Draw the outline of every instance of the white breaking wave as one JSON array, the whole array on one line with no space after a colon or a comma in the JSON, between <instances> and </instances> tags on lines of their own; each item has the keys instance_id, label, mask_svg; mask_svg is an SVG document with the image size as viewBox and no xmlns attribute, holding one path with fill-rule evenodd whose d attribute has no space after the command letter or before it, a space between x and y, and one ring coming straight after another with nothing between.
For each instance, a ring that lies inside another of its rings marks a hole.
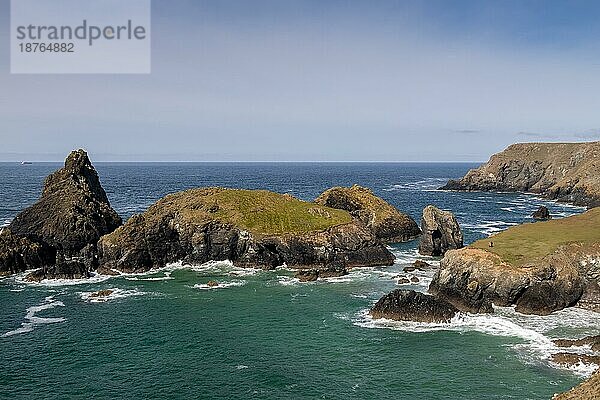
<instances>
[{"instance_id":1,"label":"white breaking wave","mask_svg":"<svg viewBox=\"0 0 600 400\"><path fill-rule=\"evenodd\" d=\"M113 291L109 295L103 296L94 296L93 294L98 292L83 292L79 293L82 300L92 303L102 303L113 300L125 298L133 296L139 296L144 295L149 293L143 292L136 289L127 290L127 289L112 288L107 290Z\"/></svg>"},{"instance_id":2,"label":"white breaking wave","mask_svg":"<svg viewBox=\"0 0 600 400\"><path fill-rule=\"evenodd\" d=\"M91 272L91 277L87 278L77 279L45 279L39 282L33 282L25 280L26 275L32 271L27 271L24 273L22 273L15 276L15 282L21 284L25 284L35 286L44 286L51 287L68 286L99 283L111 278L112 276L105 275L101 275L96 273Z\"/></svg>"},{"instance_id":3,"label":"white breaking wave","mask_svg":"<svg viewBox=\"0 0 600 400\"><path fill-rule=\"evenodd\" d=\"M462 223L460 227L471 229L477 232L482 233L488 236L493 234L504 230L511 226L515 226L519 224L517 223L508 222L502 221L483 221L477 224Z\"/></svg>"},{"instance_id":4,"label":"white breaking wave","mask_svg":"<svg viewBox=\"0 0 600 400\"><path fill-rule=\"evenodd\" d=\"M246 284L246 282L244 281L232 281L230 282L218 282L218 284L213 286L206 284L195 284L193 287L198 289L205 290L221 289L231 287L242 286Z\"/></svg>"},{"instance_id":5,"label":"white breaking wave","mask_svg":"<svg viewBox=\"0 0 600 400\"><path fill-rule=\"evenodd\" d=\"M289 276L279 276L278 278L278 282L280 285L287 286L294 286L300 284L300 279Z\"/></svg>"},{"instance_id":6,"label":"white breaking wave","mask_svg":"<svg viewBox=\"0 0 600 400\"><path fill-rule=\"evenodd\" d=\"M580 363L574 366L567 367L553 363L549 360L553 354L566 351L583 354L590 354L589 346L572 347L567 349L556 346L552 341L558 337L552 337L548 332L561 327L567 326L580 329L585 335L598 333L597 329L600 324L600 314L584 310L572 308L563 310L547 316L523 315L516 312L511 307L495 307L495 314L469 314L459 313L448 323L424 323L408 321L399 321L387 319L373 319L366 308L351 318L354 325L366 328L380 328L411 332L450 331L463 332L479 332L489 335L518 338L519 342L510 346L520 354L525 362L544 362L551 367L569 370L581 376L588 376L599 367L594 364L586 364Z\"/></svg>"},{"instance_id":7,"label":"white breaking wave","mask_svg":"<svg viewBox=\"0 0 600 400\"><path fill-rule=\"evenodd\" d=\"M402 191L407 190L411 191L418 190L426 191L437 190L439 187L444 185L450 178L426 178L421 180L399 184L395 184L381 190L388 191Z\"/></svg>"},{"instance_id":8,"label":"white breaking wave","mask_svg":"<svg viewBox=\"0 0 600 400\"><path fill-rule=\"evenodd\" d=\"M175 279L171 276L172 271L165 271L163 276L153 277L149 277L143 278L145 277L131 276L126 276L125 278L126 280L135 281L162 281Z\"/></svg>"},{"instance_id":9,"label":"white breaking wave","mask_svg":"<svg viewBox=\"0 0 600 400\"><path fill-rule=\"evenodd\" d=\"M21 322L21 327L3 334L2 337L8 337L19 334L27 333L33 331L36 326L46 324L57 323L65 321L65 318L60 317L54 318L49 318L37 317L36 314L41 311L54 308L58 306L64 307L64 304L60 301L54 300L54 296L49 296L45 298L44 303L39 305L30 307L26 309L25 322Z\"/></svg>"},{"instance_id":10,"label":"white breaking wave","mask_svg":"<svg viewBox=\"0 0 600 400\"><path fill-rule=\"evenodd\" d=\"M224 261L210 261L206 263L197 265L195 264L186 264L182 262L178 262L169 264L165 267L160 269L170 271L181 269L187 269L192 271L214 275L244 276L254 275L263 271L260 269L236 267L229 259ZM152 270L155 272L158 270Z\"/></svg>"}]
</instances>

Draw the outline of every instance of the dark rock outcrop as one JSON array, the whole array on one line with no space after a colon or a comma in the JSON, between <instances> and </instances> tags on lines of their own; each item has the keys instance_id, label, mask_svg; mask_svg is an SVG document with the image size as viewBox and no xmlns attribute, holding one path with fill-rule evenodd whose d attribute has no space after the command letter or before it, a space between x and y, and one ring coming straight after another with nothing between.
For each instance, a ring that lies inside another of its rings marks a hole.
<instances>
[{"instance_id":1,"label":"dark rock outcrop","mask_svg":"<svg viewBox=\"0 0 600 400\"><path fill-rule=\"evenodd\" d=\"M343 276L348 274L347 269L333 266L319 269L314 268L308 269L300 269L295 272L295 277L297 278L302 282L316 281L317 279L322 278L338 277Z\"/></svg>"},{"instance_id":2,"label":"dark rock outcrop","mask_svg":"<svg viewBox=\"0 0 600 400\"><path fill-rule=\"evenodd\" d=\"M403 270L405 272L412 272L416 270L423 271L433 268L432 267L429 263L421 260L416 260L412 265L404 267Z\"/></svg>"},{"instance_id":3,"label":"dark rock outcrop","mask_svg":"<svg viewBox=\"0 0 600 400\"><path fill-rule=\"evenodd\" d=\"M329 189L320 195L315 201L318 204L337 209L345 210L371 230L376 237L385 243L403 242L415 239L421 233L419 228L415 221L409 216L399 211L394 207L382 199L373 194L372 190L356 185L349 187L336 187Z\"/></svg>"},{"instance_id":4,"label":"dark rock outcrop","mask_svg":"<svg viewBox=\"0 0 600 400\"><path fill-rule=\"evenodd\" d=\"M376 319L383 318L404 321L410 321L432 323L447 323L455 316L458 310L448 302L430 295L425 294L411 290L396 289L383 297L371 308L370 315Z\"/></svg>"},{"instance_id":5,"label":"dark rock outcrop","mask_svg":"<svg viewBox=\"0 0 600 400\"><path fill-rule=\"evenodd\" d=\"M552 362L566 366L573 366L580 363L587 364L593 364L600 365L600 355L581 354L573 353L563 352L554 354L550 357Z\"/></svg>"},{"instance_id":6,"label":"dark rock outcrop","mask_svg":"<svg viewBox=\"0 0 600 400\"><path fill-rule=\"evenodd\" d=\"M432 265L422 260L416 260L413 264L414 267L419 270L426 270L432 268Z\"/></svg>"},{"instance_id":7,"label":"dark rock outcrop","mask_svg":"<svg viewBox=\"0 0 600 400\"><path fill-rule=\"evenodd\" d=\"M54 264L56 255L56 250L44 243L34 242L26 237L15 235L9 228L0 229L0 275L8 275L25 271L31 269L40 268Z\"/></svg>"},{"instance_id":8,"label":"dark rock outcrop","mask_svg":"<svg viewBox=\"0 0 600 400\"><path fill-rule=\"evenodd\" d=\"M590 346L592 351L600 351L600 334L595 336L589 336L579 339L557 339L553 340L554 344L559 347L584 346Z\"/></svg>"},{"instance_id":9,"label":"dark rock outcrop","mask_svg":"<svg viewBox=\"0 0 600 400\"><path fill-rule=\"evenodd\" d=\"M459 225L454 215L448 211L443 211L429 204L423 211L421 226L422 233L419 245L419 253L423 255L436 256L443 255L447 250L456 249L463 247L463 235Z\"/></svg>"},{"instance_id":10,"label":"dark rock outcrop","mask_svg":"<svg viewBox=\"0 0 600 400\"><path fill-rule=\"evenodd\" d=\"M470 170L461 180L451 180L441 189L452 190L485 191L517 191L538 193L546 197L583 206L594 207L600 205L600 165L597 161L600 157L600 142L588 143L526 143L514 144L498 154L493 155L487 163L476 169Z\"/></svg>"},{"instance_id":11,"label":"dark rock outcrop","mask_svg":"<svg viewBox=\"0 0 600 400\"><path fill-rule=\"evenodd\" d=\"M103 235L111 232L121 224L121 219L111 207L105 192L100 184L98 176L85 151L78 150L70 153L63 167L46 178L42 194L40 198L35 204L18 214L10 224L9 229L16 235L25 236L37 242L43 242L55 248L57 252L66 257L77 256L82 249L90 244L95 244Z\"/></svg>"},{"instance_id":12,"label":"dark rock outcrop","mask_svg":"<svg viewBox=\"0 0 600 400\"><path fill-rule=\"evenodd\" d=\"M551 219L551 216L548 208L544 206L540 206L532 215L533 219L542 221Z\"/></svg>"},{"instance_id":13,"label":"dark rock outcrop","mask_svg":"<svg viewBox=\"0 0 600 400\"><path fill-rule=\"evenodd\" d=\"M143 214L134 216L112 234L106 235L98 242L99 260L101 268L118 270L124 272L141 272L173 262L202 263L209 261L229 260L238 266L271 269L281 265L299 269L346 268L366 266L392 265L394 257L368 229L354 220L347 212L300 201L292 197L265 191L240 190L215 188L189 190L167 196L153 205Z\"/></svg>"},{"instance_id":14,"label":"dark rock outcrop","mask_svg":"<svg viewBox=\"0 0 600 400\"><path fill-rule=\"evenodd\" d=\"M26 281L35 282L39 282L46 279L81 279L88 278L90 275L89 268L85 263L78 259L60 259L50 266L45 266L30 273L25 278Z\"/></svg>"}]
</instances>

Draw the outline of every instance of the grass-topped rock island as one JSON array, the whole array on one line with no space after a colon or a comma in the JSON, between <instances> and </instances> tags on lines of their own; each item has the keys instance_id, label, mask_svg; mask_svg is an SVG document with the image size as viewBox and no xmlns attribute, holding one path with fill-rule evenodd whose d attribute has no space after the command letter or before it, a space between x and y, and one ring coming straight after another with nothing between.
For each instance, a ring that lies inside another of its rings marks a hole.
<instances>
[{"instance_id":1,"label":"grass-topped rock island","mask_svg":"<svg viewBox=\"0 0 600 400\"><path fill-rule=\"evenodd\" d=\"M151 206L145 213L133 217L114 232L99 239L100 264L101 268L129 272L140 272L163 266L171 262L201 263L217 260L229 260L238 266L270 269L283 265L294 268L348 268L391 264L395 258L373 234L346 211L299 200L290 195L273 193L269 191L215 188L191 189L167 196Z\"/></svg>"},{"instance_id":2,"label":"grass-topped rock island","mask_svg":"<svg viewBox=\"0 0 600 400\"><path fill-rule=\"evenodd\" d=\"M299 270L297 276L303 281L346 274L349 268L392 265L395 259L384 243L410 240L419 235L420 230L413 220L365 188L334 188L327 191L314 202L302 201L288 194L280 194L265 190L230 189L217 187L192 189L168 195L151 206L143 213L133 216L124 224L111 206L97 174L84 150L77 150L68 156L63 167L47 178L39 201L16 216L10 225L0 233L0 274L7 275L32 270L27 276L27 280L87 278L94 270L104 274L141 273L176 262L198 264L214 261L229 260L237 266L270 269L283 265Z\"/></svg>"}]
</instances>

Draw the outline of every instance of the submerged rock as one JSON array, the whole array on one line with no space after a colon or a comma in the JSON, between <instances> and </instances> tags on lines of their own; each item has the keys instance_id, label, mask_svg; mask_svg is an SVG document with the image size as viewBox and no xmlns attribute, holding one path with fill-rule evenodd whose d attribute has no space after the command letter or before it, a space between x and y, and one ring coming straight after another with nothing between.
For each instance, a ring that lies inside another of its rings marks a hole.
<instances>
[{"instance_id":1,"label":"submerged rock","mask_svg":"<svg viewBox=\"0 0 600 400\"><path fill-rule=\"evenodd\" d=\"M14 234L27 236L46 243L52 246L67 257L75 255L89 244L95 244L101 236L111 232L121 224L121 219L111 206L105 192L100 183L97 173L84 150L78 150L70 153L63 167L46 178L42 194L40 198L35 204L18 214L8 227Z\"/></svg>"},{"instance_id":2,"label":"submerged rock","mask_svg":"<svg viewBox=\"0 0 600 400\"><path fill-rule=\"evenodd\" d=\"M443 211L434 206L430 205L424 208L421 223L422 236L419 245L419 253L423 255L436 256L443 255L446 251L463 247L463 235L459 225L454 215L448 211Z\"/></svg>"},{"instance_id":3,"label":"submerged rock","mask_svg":"<svg viewBox=\"0 0 600 400\"><path fill-rule=\"evenodd\" d=\"M414 267L419 270L424 270L432 268L432 265L424 261L420 260L416 260L413 264Z\"/></svg>"},{"instance_id":4,"label":"submerged rock","mask_svg":"<svg viewBox=\"0 0 600 400\"><path fill-rule=\"evenodd\" d=\"M114 293L114 290L106 289L105 290L101 290L94 292L89 295L89 297L95 298L102 297L107 297Z\"/></svg>"},{"instance_id":5,"label":"submerged rock","mask_svg":"<svg viewBox=\"0 0 600 400\"><path fill-rule=\"evenodd\" d=\"M134 216L114 232L101 238L98 244L100 266L124 272L142 272L174 262L202 263L210 261L231 260L236 266L272 269L285 263L288 267L302 269L335 267L344 268L393 264L394 257L378 239L366 227L355 221L348 212L301 201L292 197L262 190L246 190L215 188L191 189L167 196L150 207L145 213Z\"/></svg>"},{"instance_id":6,"label":"submerged rock","mask_svg":"<svg viewBox=\"0 0 600 400\"><path fill-rule=\"evenodd\" d=\"M318 204L337 209L345 210L349 212L371 230L376 237L385 243L403 242L411 240L417 237L421 233L419 228L415 221L409 216L399 211L394 207L376 195L369 189L356 185L349 187L336 187L329 189L321 194L315 201Z\"/></svg>"},{"instance_id":7,"label":"submerged rock","mask_svg":"<svg viewBox=\"0 0 600 400\"><path fill-rule=\"evenodd\" d=\"M542 221L551 219L551 216L548 208L544 206L540 206L532 215L533 219Z\"/></svg>"},{"instance_id":8,"label":"submerged rock","mask_svg":"<svg viewBox=\"0 0 600 400\"><path fill-rule=\"evenodd\" d=\"M383 297L371 308L370 314L374 319L384 318L403 321L410 321L432 323L447 323L455 316L458 310L448 302L433 296L411 290L396 289Z\"/></svg>"}]
</instances>

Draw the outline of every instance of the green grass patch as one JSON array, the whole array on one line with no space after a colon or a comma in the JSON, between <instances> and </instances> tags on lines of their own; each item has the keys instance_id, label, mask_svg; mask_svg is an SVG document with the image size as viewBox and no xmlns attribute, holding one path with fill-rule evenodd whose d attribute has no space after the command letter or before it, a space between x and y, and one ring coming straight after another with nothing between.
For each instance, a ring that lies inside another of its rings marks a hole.
<instances>
[{"instance_id":1,"label":"green grass patch","mask_svg":"<svg viewBox=\"0 0 600 400\"><path fill-rule=\"evenodd\" d=\"M319 205L299 200L290 195L280 194L264 190L252 190L210 188L206 189L194 189L170 195L161 200L150 208L146 214L146 218L155 218L168 213L177 213L185 222L200 223L210 220L216 220L233 224L256 234L267 235L321 231L331 227L351 222L352 218L348 212Z\"/></svg>"},{"instance_id":2,"label":"green grass patch","mask_svg":"<svg viewBox=\"0 0 600 400\"><path fill-rule=\"evenodd\" d=\"M543 222L528 223L513 227L490 237L473 243L469 247L478 248L495 253L505 261L513 265L518 266L543 257L552 253L561 245L572 243L592 243L600 241L600 208L594 208L582 214L565 218ZM491 240L493 247L488 247Z\"/></svg>"}]
</instances>

